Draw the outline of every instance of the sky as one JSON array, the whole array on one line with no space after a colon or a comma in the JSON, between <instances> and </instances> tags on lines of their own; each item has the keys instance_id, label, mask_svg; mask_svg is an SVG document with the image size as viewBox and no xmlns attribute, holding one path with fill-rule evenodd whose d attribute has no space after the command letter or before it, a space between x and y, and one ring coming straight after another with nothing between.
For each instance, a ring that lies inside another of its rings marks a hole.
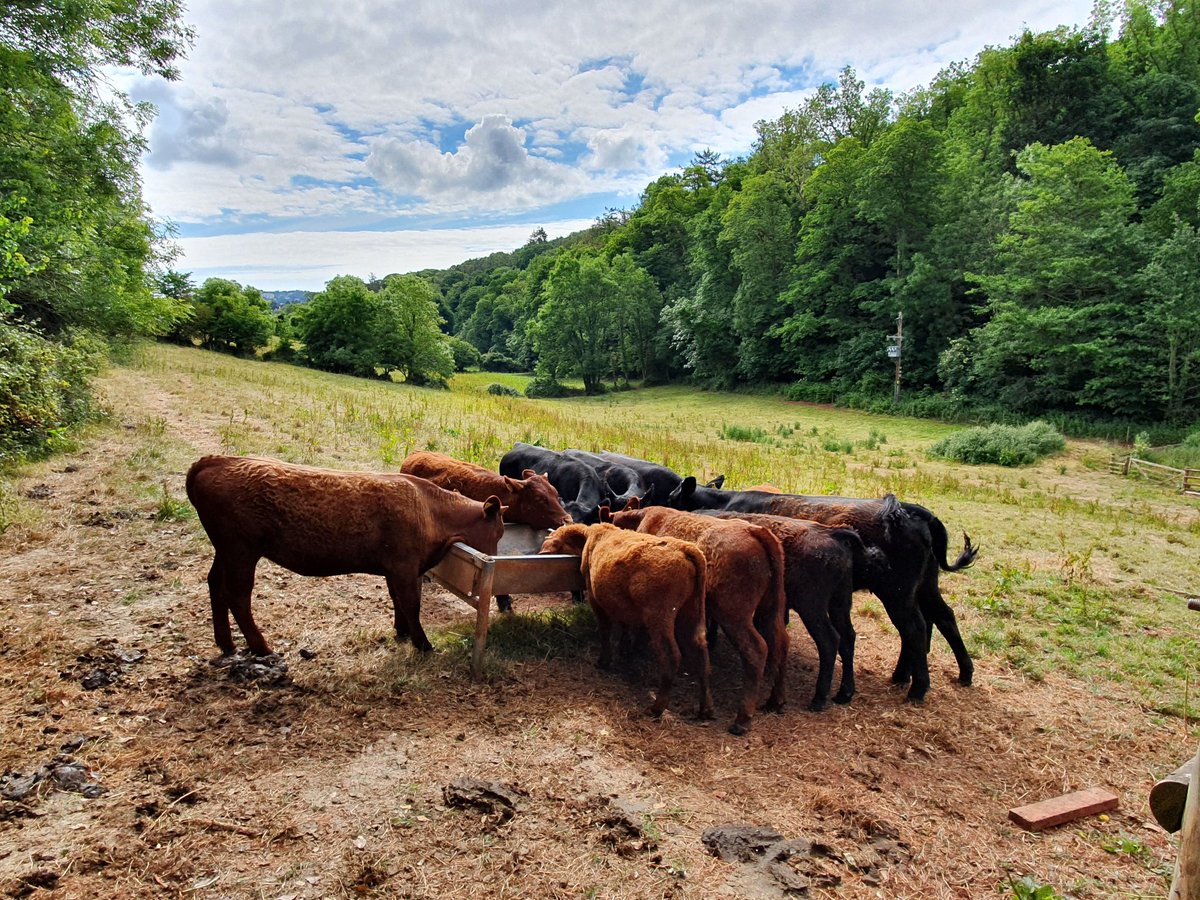
<instances>
[{"instance_id":1,"label":"sky","mask_svg":"<svg viewBox=\"0 0 1200 900\"><path fill-rule=\"evenodd\" d=\"M603 3L513 0L288 0L190 0L185 18L197 34L176 82L120 72L118 87L158 108L141 166L144 197L155 217L173 224L181 256L173 265L199 282L221 276L266 290L319 290L335 275L375 276L436 268L523 245L539 226L552 238L586 228L607 210L633 207L647 184L709 148L730 159L751 152L757 121L776 119L850 64L867 85L906 91L928 83L947 63L973 60L985 46L1005 46L1026 28L1036 32L1086 23L1092 0L938 0L817 2L813 0L607 0Z\"/></svg>"}]
</instances>

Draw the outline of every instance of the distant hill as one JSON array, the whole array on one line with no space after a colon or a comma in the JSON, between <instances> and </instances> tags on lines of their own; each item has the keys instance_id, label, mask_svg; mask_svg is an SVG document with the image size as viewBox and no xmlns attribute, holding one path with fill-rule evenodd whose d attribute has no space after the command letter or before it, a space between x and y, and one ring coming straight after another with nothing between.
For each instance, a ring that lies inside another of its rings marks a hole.
<instances>
[{"instance_id":1,"label":"distant hill","mask_svg":"<svg viewBox=\"0 0 1200 900\"><path fill-rule=\"evenodd\" d=\"M302 290L284 290L282 291L261 291L263 297L269 301L273 309L277 309L290 304L307 302L310 298L313 292Z\"/></svg>"}]
</instances>

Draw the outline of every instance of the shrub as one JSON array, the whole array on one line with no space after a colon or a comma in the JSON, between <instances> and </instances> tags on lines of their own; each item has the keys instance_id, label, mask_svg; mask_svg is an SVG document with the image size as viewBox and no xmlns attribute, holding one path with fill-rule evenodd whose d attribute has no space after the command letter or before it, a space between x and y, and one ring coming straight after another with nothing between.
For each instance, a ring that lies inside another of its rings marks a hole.
<instances>
[{"instance_id":1,"label":"shrub","mask_svg":"<svg viewBox=\"0 0 1200 900\"><path fill-rule=\"evenodd\" d=\"M499 396L521 397L521 393L513 387L495 382L488 385L487 390L488 394Z\"/></svg>"},{"instance_id":2,"label":"shrub","mask_svg":"<svg viewBox=\"0 0 1200 900\"><path fill-rule=\"evenodd\" d=\"M570 392L566 386L547 376L538 376L525 387L525 396L533 399L558 398L568 396Z\"/></svg>"},{"instance_id":3,"label":"shrub","mask_svg":"<svg viewBox=\"0 0 1200 900\"><path fill-rule=\"evenodd\" d=\"M801 381L793 384L786 389L785 395L788 400L795 401L819 403L832 403L835 398L835 391L833 385L826 383L816 383Z\"/></svg>"},{"instance_id":4,"label":"shrub","mask_svg":"<svg viewBox=\"0 0 1200 900\"><path fill-rule=\"evenodd\" d=\"M1003 425L970 428L951 434L933 446L930 451L932 455L970 464L996 464L1010 467L1028 465L1045 456L1062 451L1065 447L1065 438L1052 426L1040 420L1019 427Z\"/></svg>"},{"instance_id":5,"label":"shrub","mask_svg":"<svg viewBox=\"0 0 1200 900\"><path fill-rule=\"evenodd\" d=\"M490 351L482 355L479 366L482 371L505 373L514 373L524 371L523 367L514 359L496 351Z\"/></svg>"},{"instance_id":6,"label":"shrub","mask_svg":"<svg viewBox=\"0 0 1200 900\"><path fill-rule=\"evenodd\" d=\"M66 440L65 430L90 418L94 412L94 402L90 390L90 379L100 369L105 344L86 331L67 331L56 341L50 340L31 329L0 316L0 463L23 455L40 456L60 449Z\"/></svg>"},{"instance_id":7,"label":"shrub","mask_svg":"<svg viewBox=\"0 0 1200 900\"><path fill-rule=\"evenodd\" d=\"M459 372L465 371L470 368L481 366L483 356L478 349L468 342L458 337L451 336L446 340L453 357L455 370Z\"/></svg>"}]
</instances>

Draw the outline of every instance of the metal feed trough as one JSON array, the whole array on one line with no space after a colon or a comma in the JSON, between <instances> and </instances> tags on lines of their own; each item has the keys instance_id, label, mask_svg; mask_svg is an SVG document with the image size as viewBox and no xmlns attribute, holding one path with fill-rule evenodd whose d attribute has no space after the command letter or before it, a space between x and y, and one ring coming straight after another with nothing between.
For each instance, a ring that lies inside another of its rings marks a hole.
<instances>
[{"instance_id":1,"label":"metal feed trough","mask_svg":"<svg viewBox=\"0 0 1200 900\"><path fill-rule=\"evenodd\" d=\"M477 679L482 675L483 660L493 596L504 595L577 591L584 590L579 555L537 554L548 532L525 525L506 523L496 556L490 556L460 542L454 544L443 559L425 573L426 577L437 582L477 610L471 674Z\"/></svg>"}]
</instances>

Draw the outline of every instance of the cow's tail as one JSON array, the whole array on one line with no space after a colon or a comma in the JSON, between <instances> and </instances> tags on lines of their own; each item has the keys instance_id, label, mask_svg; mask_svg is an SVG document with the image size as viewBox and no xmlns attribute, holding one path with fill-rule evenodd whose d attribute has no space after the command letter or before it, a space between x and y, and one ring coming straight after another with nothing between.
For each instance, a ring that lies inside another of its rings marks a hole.
<instances>
[{"instance_id":1,"label":"cow's tail","mask_svg":"<svg viewBox=\"0 0 1200 900\"><path fill-rule=\"evenodd\" d=\"M855 529L847 527L841 527L830 530L830 537L848 550L852 558L854 589L868 588L885 582L890 572L890 565L886 554L877 547L867 545Z\"/></svg>"},{"instance_id":2,"label":"cow's tail","mask_svg":"<svg viewBox=\"0 0 1200 900\"><path fill-rule=\"evenodd\" d=\"M692 543L684 548L685 555L692 565L693 580L691 595L691 609L676 621L689 631L683 634L680 628L676 628L676 639L682 648L686 642L688 646L705 647L707 639L707 619L708 613L706 605L707 577L707 561L702 551Z\"/></svg>"},{"instance_id":3,"label":"cow's tail","mask_svg":"<svg viewBox=\"0 0 1200 900\"><path fill-rule=\"evenodd\" d=\"M755 616L755 625L767 644L768 649L767 668L763 675L769 684L773 680L781 665L785 665L787 648L785 627L787 604L785 588L785 558L781 542L771 530L763 526L754 526L753 531L768 560L771 573L770 597L765 607L761 604Z\"/></svg>"},{"instance_id":4,"label":"cow's tail","mask_svg":"<svg viewBox=\"0 0 1200 900\"><path fill-rule=\"evenodd\" d=\"M946 571L959 571L972 565L979 551L979 547L973 544L968 534L964 531L964 547L954 563L949 563L947 555L949 547L948 533L944 525L932 512L921 506L914 504L906 504L905 509L911 514L925 522L930 532L933 554L940 568Z\"/></svg>"}]
</instances>

